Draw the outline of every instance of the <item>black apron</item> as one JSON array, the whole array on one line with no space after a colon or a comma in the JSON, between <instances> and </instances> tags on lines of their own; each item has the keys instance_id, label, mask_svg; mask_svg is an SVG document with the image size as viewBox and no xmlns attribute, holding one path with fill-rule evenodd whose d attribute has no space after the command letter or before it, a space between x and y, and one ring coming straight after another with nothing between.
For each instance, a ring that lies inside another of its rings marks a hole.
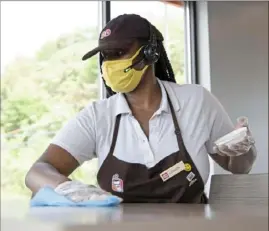
<instances>
[{"instance_id":1,"label":"black apron","mask_svg":"<svg viewBox=\"0 0 269 231\"><path fill-rule=\"evenodd\" d=\"M118 132L120 124L121 115L117 115L114 130L112 142L109 153L100 168L97 175L97 180L100 187L104 190L122 198L124 203L207 203L207 198L204 193L204 183L195 165L187 151L184 144L173 106L167 93L167 97L175 129L175 133L177 140L179 151L171 154L163 159L152 168L148 168L142 164L130 163L117 159L113 154L117 139Z\"/></svg>"}]
</instances>

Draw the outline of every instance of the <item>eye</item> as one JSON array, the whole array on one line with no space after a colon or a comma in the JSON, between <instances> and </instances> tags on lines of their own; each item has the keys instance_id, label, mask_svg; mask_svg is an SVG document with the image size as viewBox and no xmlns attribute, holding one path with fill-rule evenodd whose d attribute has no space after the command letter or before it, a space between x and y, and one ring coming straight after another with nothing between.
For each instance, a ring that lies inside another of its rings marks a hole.
<instances>
[{"instance_id":1,"label":"eye","mask_svg":"<svg viewBox=\"0 0 269 231\"><path fill-rule=\"evenodd\" d=\"M120 50L116 52L116 56L120 57L124 55L126 53L122 50Z\"/></svg>"},{"instance_id":2,"label":"eye","mask_svg":"<svg viewBox=\"0 0 269 231\"><path fill-rule=\"evenodd\" d=\"M126 54L126 51L122 50L106 50L102 52L101 53L101 54L105 60L113 60L121 58L122 56Z\"/></svg>"}]
</instances>

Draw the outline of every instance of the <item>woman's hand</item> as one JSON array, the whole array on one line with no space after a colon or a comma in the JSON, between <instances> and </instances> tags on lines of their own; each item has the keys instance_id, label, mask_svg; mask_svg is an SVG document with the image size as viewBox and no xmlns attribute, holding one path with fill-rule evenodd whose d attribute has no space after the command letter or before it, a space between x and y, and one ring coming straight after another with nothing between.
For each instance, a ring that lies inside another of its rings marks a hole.
<instances>
[{"instance_id":1,"label":"woman's hand","mask_svg":"<svg viewBox=\"0 0 269 231\"><path fill-rule=\"evenodd\" d=\"M225 144L217 146L217 145L213 148L215 153L216 153L222 156L228 156L230 157L239 156L249 152L255 142L253 137L252 136L248 126L248 119L245 117L239 117L237 120L237 124L235 127L235 129L240 129L238 128L246 127L247 128L247 132L243 140L237 143L225 145Z\"/></svg>"},{"instance_id":2,"label":"woman's hand","mask_svg":"<svg viewBox=\"0 0 269 231\"><path fill-rule=\"evenodd\" d=\"M68 181L61 184L55 188L55 192L66 197L71 200L75 202L81 202L91 200L104 200L109 196L111 196L111 194L101 189L94 186L84 184L80 182L76 181Z\"/></svg>"}]
</instances>

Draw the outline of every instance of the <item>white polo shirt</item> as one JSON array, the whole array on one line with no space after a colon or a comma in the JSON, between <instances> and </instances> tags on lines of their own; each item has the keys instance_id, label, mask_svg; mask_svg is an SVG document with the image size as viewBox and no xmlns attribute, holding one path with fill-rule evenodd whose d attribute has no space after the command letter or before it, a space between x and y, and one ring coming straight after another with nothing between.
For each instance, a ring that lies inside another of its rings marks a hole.
<instances>
[{"instance_id":1,"label":"white polo shirt","mask_svg":"<svg viewBox=\"0 0 269 231\"><path fill-rule=\"evenodd\" d=\"M200 85L191 84L179 85L175 83L157 80L161 85L162 98L160 107L155 113L149 121L149 140L145 135L136 119L134 118L123 94L117 94L107 99L97 101L88 105L64 126L53 139L52 143L61 147L67 151L81 164L96 157L98 158L98 167L100 167L107 156L109 152L112 140L116 117L118 114L122 114L114 155L119 159L131 163L139 163L145 165L149 168L154 166L163 159L173 153L179 150L178 144L176 139L175 130L165 91L166 88L174 108L182 134L184 143L205 184L208 178L210 169L208 153L213 153L213 143L222 136L232 131L234 127L228 115L217 99L208 91Z\"/></svg>"}]
</instances>

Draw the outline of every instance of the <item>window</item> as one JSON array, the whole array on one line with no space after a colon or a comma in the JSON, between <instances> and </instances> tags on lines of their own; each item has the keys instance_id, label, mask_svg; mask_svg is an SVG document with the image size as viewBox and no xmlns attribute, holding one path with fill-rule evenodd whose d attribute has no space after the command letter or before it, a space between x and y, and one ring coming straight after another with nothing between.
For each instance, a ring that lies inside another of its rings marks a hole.
<instances>
[{"instance_id":1,"label":"window","mask_svg":"<svg viewBox=\"0 0 269 231\"><path fill-rule=\"evenodd\" d=\"M24 185L24 176L29 168L45 149L59 128L89 102L99 98L98 58L97 56L85 62L81 62L81 57L89 50L97 45L98 37L101 25L99 14L100 2L96 1L64 2L46 1L34 2L12 2L6 1L1 3L1 116L1 189L2 193L1 200L25 195L29 197L29 192ZM75 173L76 178L85 178L94 181L94 168L86 166ZM89 165L96 165L92 161Z\"/></svg>"},{"instance_id":2,"label":"window","mask_svg":"<svg viewBox=\"0 0 269 231\"><path fill-rule=\"evenodd\" d=\"M132 13L137 14L147 19L160 30L164 37L164 43L167 53L175 74L178 83L186 83L185 70L184 59L185 61L184 50L184 7L177 6L173 4L159 1L111 1L111 19L119 15L126 13Z\"/></svg>"}]
</instances>

